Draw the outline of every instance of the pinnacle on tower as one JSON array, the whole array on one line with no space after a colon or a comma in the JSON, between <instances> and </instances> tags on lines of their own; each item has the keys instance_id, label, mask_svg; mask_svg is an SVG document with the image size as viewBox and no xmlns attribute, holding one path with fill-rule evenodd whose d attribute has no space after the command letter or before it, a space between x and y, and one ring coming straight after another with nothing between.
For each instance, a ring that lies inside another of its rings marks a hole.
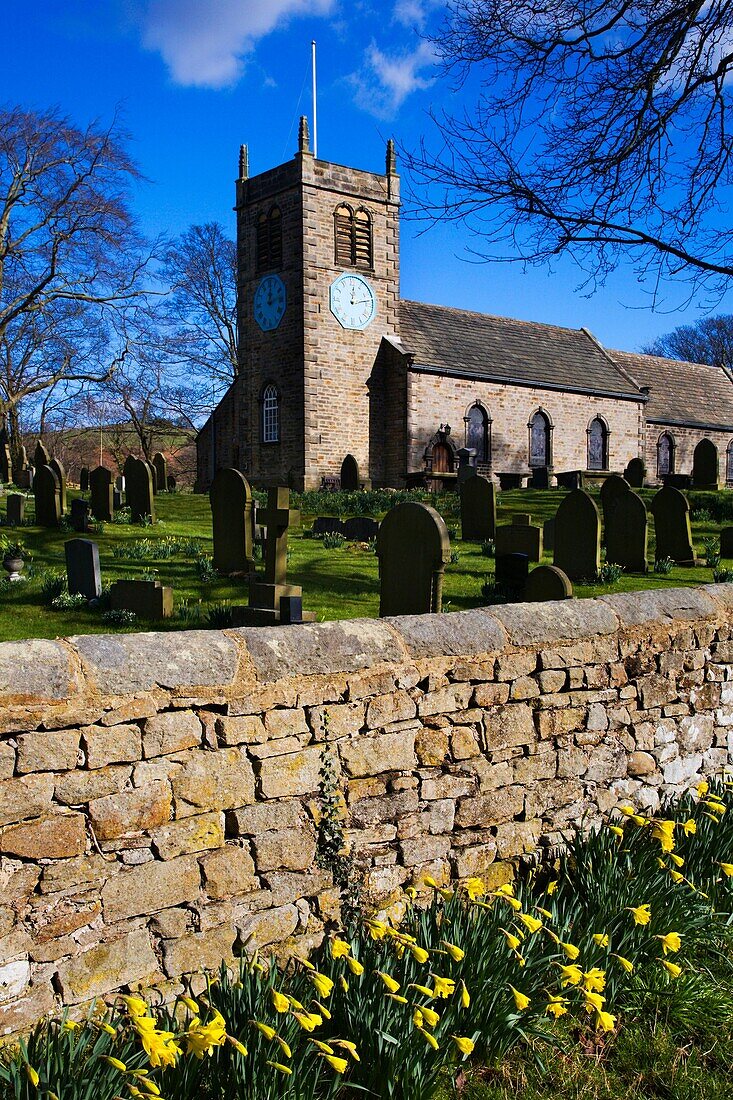
<instances>
[{"instance_id":1,"label":"pinnacle on tower","mask_svg":"<svg viewBox=\"0 0 733 1100\"><path fill-rule=\"evenodd\" d=\"M386 151L386 175L392 175L396 174L396 157L394 140L390 138L387 142Z\"/></svg>"},{"instance_id":2,"label":"pinnacle on tower","mask_svg":"<svg viewBox=\"0 0 733 1100\"><path fill-rule=\"evenodd\" d=\"M245 144L241 144L239 152L239 179L244 180L248 179L249 172L248 157L248 146Z\"/></svg>"},{"instance_id":3,"label":"pinnacle on tower","mask_svg":"<svg viewBox=\"0 0 733 1100\"><path fill-rule=\"evenodd\" d=\"M298 152L301 153L310 153L310 138L308 120L306 115L300 116L298 144Z\"/></svg>"}]
</instances>

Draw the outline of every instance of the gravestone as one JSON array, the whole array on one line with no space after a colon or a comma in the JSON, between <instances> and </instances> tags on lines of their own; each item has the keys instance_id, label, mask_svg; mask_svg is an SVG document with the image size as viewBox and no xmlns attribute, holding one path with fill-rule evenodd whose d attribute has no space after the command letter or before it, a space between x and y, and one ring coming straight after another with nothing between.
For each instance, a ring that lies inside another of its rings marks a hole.
<instances>
[{"instance_id":1,"label":"gravestone","mask_svg":"<svg viewBox=\"0 0 733 1100\"><path fill-rule=\"evenodd\" d=\"M350 491L358 490L360 486L359 469L357 461L352 454L348 454L344 459L341 467L340 478L341 490Z\"/></svg>"},{"instance_id":2,"label":"gravestone","mask_svg":"<svg viewBox=\"0 0 733 1100\"><path fill-rule=\"evenodd\" d=\"M81 492L85 493L89 491L89 469L85 466L80 469L79 480L79 487Z\"/></svg>"},{"instance_id":3,"label":"gravestone","mask_svg":"<svg viewBox=\"0 0 733 1100\"><path fill-rule=\"evenodd\" d=\"M25 511L25 497L19 494L9 494L7 498L7 505L6 520L8 525L14 527L23 525Z\"/></svg>"},{"instance_id":4,"label":"gravestone","mask_svg":"<svg viewBox=\"0 0 733 1100\"><path fill-rule=\"evenodd\" d=\"M529 575L529 556L525 553L514 552L510 553L497 555L495 559L495 585L508 602L517 602L521 597Z\"/></svg>"},{"instance_id":5,"label":"gravestone","mask_svg":"<svg viewBox=\"0 0 733 1100\"><path fill-rule=\"evenodd\" d=\"M47 464L53 469L57 476L59 482L60 492L60 499L61 515L65 515L67 511L66 473L63 464L55 457Z\"/></svg>"},{"instance_id":6,"label":"gravestone","mask_svg":"<svg viewBox=\"0 0 733 1100\"><path fill-rule=\"evenodd\" d=\"M70 520L73 530L79 533L86 533L89 529L90 507L88 502L78 498L71 500L70 516Z\"/></svg>"},{"instance_id":7,"label":"gravestone","mask_svg":"<svg viewBox=\"0 0 733 1100\"><path fill-rule=\"evenodd\" d=\"M551 517L544 521L543 528L543 538L544 550L551 553L554 549L555 527L555 517Z\"/></svg>"},{"instance_id":8,"label":"gravestone","mask_svg":"<svg viewBox=\"0 0 733 1100\"><path fill-rule=\"evenodd\" d=\"M457 480L460 487L464 481L474 477L477 473L476 464L476 449L472 448L464 447L457 451L458 464Z\"/></svg>"},{"instance_id":9,"label":"gravestone","mask_svg":"<svg viewBox=\"0 0 733 1100\"><path fill-rule=\"evenodd\" d=\"M670 558L679 565L692 566L696 563L690 525L689 503L683 493L671 486L666 485L656 493L651 502L650 509L654 517L656 545L656 559Z\"/></svg>"},{"instance_id":10,"label":"gravestone","mask_svg":"<svg viewBox=\"0 0 733 1100\"><path fill-rule=\"evenodd\" d=\"M578 488L584 488L584 475L582 470L573 470L557 473L556 480L558 487L564 488L570 490Z\"/></svg>"},{"instance_id":11,"label":"gravestone","mask_svg":"<svg viewBox=\"0 0 733 1100\"><path fill-rule=\"evenodd\" d=\"M9 444L9 440L6 429L3 427L0 431L0 481L4 484L8 484L13 482L13 463Z\"/></svg>"},{"instance_id":12,"label":"gravestone","mask_svg":"<svg viewBox=\"0 0 733 1100\"><path fill-rule=\"evenodd\" d=\"M611 502L605 528L606 561L622 566L625 571L635 573L646 573L648 569L647 555L648 521L646 506L640 496L629 489L625 494L621 495Z\"/></svg>"},{"instance_id":13,"label":"gravestone","mask_svg":"<svg viewBox=\"0 0 733 1100\"><path fill-rule=\"evenodd\" d=\"M600 568L600 538L601 526L599 513L595 502L585 490L572 490L561 503L556 514L553 564L563 570L571 580L583 578L594 579Z\"/></svg>"},{"instance_id":14,"label":"gravestone","mask_svg":"<svg viewBox=\"0 0 733 1100\"><path fill-rule=\"evenodd\" d=\"M35 470L38 470L42 465L50 465L51 457L48 451L40 439L36 443L34 454L33 465Z\"/></svg>"},{"instance_id":15,"label":"gravestone","mask_svg":"<svg viewBox=\"0 0 733 1100\"><path fill-rule=\"evenodd\" d=\"M720 536L720 556L727 559L733 559L733 527L726 527L721 529ZM9 504L11 498L8 498L8 508Z\"/></svg>"},{"instance_id":16,"label":"gravestone","mask_svg":"<svg viewBox=\"0 0 733 1100\"><path fill-rule=\"evenodd\" d=\"M563 570L556 566L540 565L531 572L525 584L522 599L526 602L544 602L572 598L573 592L572 583Z\"/></svg>"},{"instance_id":17,"label":"gravestone","mask_svg":"<svg viewBox=\"0 0 733 1100\"><path fill-rule=\"evenodd\" d=\"M697 489L719 490L719 463L717 447L710 439L704 438L696 446L693 453L692 486Z\"/></svg>"},{"instance_id":18,"label":"gravestone","mask_svg":"<svg viewBox=\"0 0 733 1100\"><path fill-rule=\"evenodd\" d=\"M61 489L56 472L47 464L36 468L34 479L35 519L37 525L50 528L59 526L61 515Z\"/></svg>"},{"instance_id":19,"label":"gravestone","mask_svg":"<svg viewBox=\"0 0 733 1100\"><path fill-rule=\"evenodd\" d=\"M162 585L160 581L132 580L118 580L110 586L110 602L112 610L131 610L141 619L157 620L170 617L173 612L173 588Z\"/></svg>"},{"instance_id":20,"label":"gravestone","mask_svg":"<svg viewBox=\"0 0 733 1100\"><path fill-rule=\"evenodd\" d=\"M34 473L32 465L26 464L14 472L14 480L17 487L28 490L33 489L33 477Z\"/></svg>"},{"instance_id":21,"label":"gravestone","mask_svg":"<svg viewBox=\"0 0 733 1100\"><path fill-rule=\"evenodd\" d=\"M125 488L125 480L124 475L120 474L115 477L114 488L122 494L124 494Z\"/></svg>"},{"instance_id":22,"label":"gravestone","mask_svg":"<svg viewBox=\"0 0 733 1100\"><path fill-rule=\"evenodd\" d=\"M258 520L266 530L264 565L264 573L251 573L249 581L249 605L245 608L236 609L243 624L270 625L282 622L282 609L288 622L302 622L315 620L315 612L302 612L302 587L287 583L287 542L289 528L300 523L300 513L289 508L290 489L283 487L269 489L267 509L258 511Z\"/></svg>"},{"instance_id":23,"label":"gravestone","mask_svg":"<svg viewBox=\"0 0 733 1100\"><path fill-rule=\"evenodd\" d=\"M158 489L158 477L155 465L150 461L144 458L142 460L150 472L153 496L157 495Z\"/></svg>"},{"instance_id":24,"label":"gravestone","mask_svg":"<svg viewBox=\"0 0 733 1100\"><path fill-rule=\"evenodd\" d=\"M548 489L550 484L550 477L551 475L550 468L546 466L532 467L532 473L530 478L529 487L535 489Z\"/></svg>"},{"instance_id":25,"label":"gravestone","mask_svg":"<svg viewBox=\"0 0 733 1100\"><path fill-rule=\"evenodd\" d=\"M626 480L632 488L643 488L646 475L646 468L642 458L636 457L630 460L625 469L624 476Z\"/></svg>"},{"instance_id":26,"label":"gravestone","mask_svg":"<svg viewBox=\"0 0 733 1100\"><path fill-rule=\"evenodd\" d=\"M164 455L160 452L156 452L153 456L152 463L156 473L156 491L162 492L167 491L167 461Z\"/></svg>"},{"instance_id":27,"label":"gravestone","mask_svg":"<svg viewBox=\"0 0 733 1100\"><path fill-rule=\"evenodd\" d=\"M514 553L526 554L530 561L537 562L541 560L543 548L543 529L531 523L531 515L524 513L518 513L513 515L511 523L496 527L495 544L495 550L496 556Z\"/></svg>"},{"instance_id":28,"label":"gravestone","mask_svg":"<svg viewBox=\"0 0 733 1100\"><path fill-rule=\"evenodd\" d=\"M219 572L229 575L237 573L249 574L254 566L252 515L252 492L249 483L241 472L233 468L226 468L218 471L212 481L209 493L212 516L213 538L213 565Z\"/></svg>"},{"instance_id":29,"label":"gravestone","mask_svg":"<svg viewBox=\"0 0 733 1100\"><path fill-rule=\"evenodd\" d=\"M603 481L600 489L600 493L603 516L603 523L604 545L605 543L605 532L607 528L609 520L609 514L611 509L619 498L630 492L630 485L624 478L617 474L612 474Z\"/></svg>"},{"instance_id":30,"label":"gravestone","mask_svg":"<svg viewBox=\"0 0 733 1100\"><path fill-rule=\"evenodd\" d=\"M115 511L121 509L124 505L123 495L120 491L115 488L113 491L113 510Z\"/></svg>"},{"instance_id":31,"label":"gravestone","mask_svg":"<svg viewBox=\"0 0 733 1100\"><path fill-rule=\"evenodd\" d=\"M76 538L65 542L64 546L65 554L68 589L71 595L80 593L88 600L100 598L102 588L98 545L93 540Z\"/></svg>"},{"instance_id":32,"label":"gravestone","mask_svg":"<svg viewBox=\"0 0 733 1100\"><path fill-rule=\"evenodd\" d=\"M98 466L89 474L90 500L91 512L96 520L111 522L114 515L114 505L112 483L112 472L104 466Z\"/></svg>"},{"instance_id":33,"label":"gravestone","mask_svg":"<svg viewBox=\"0 0 733 1100\"><path fill-rule=\"evenodd\" d=\"M344 524L340 518L327 516L319 516L314 519L312 530L313 535L319 537L323 535L335 533L344 534Z\"/></svg>"},{"instance_id":34,"label":"gravestone","mask_svg":"<svg viewBox=\"0 0 733 1100\"><path fill-rule=\"evenodd\" d=\"M392 508L381 522L376 543L376 551L379 562L380 592L380 616L419 614L441 611L443 574L450 557L450 541L446 525L438 512L428 506L414 502L403 502Z\"/></svg>"},{"instance_id":35,"label":"gravestone","mask_svg":"<svg viewBox=\"0 0 733 1100\"><path fill-rule=\"evenodd\" d=\"M151 468L148 463L133 456L128 456L124 469L127 502L131 510L131 519L133 523L138 522L145 516L150 516L151 523L155 521L155 510Z\"/></svg>"},{"instance_id":36,"label":"gravestone","mask_svg":"<svg viewBox=\"0 0 733 1100\"><path fill-rule=\"evenodd\" d=\"M361 516L357 516L347 519L343 524L343 532L348 541L368 542L377 537L379 526L379 522L371 517Z\"/></svg>"},{"instance_id":37,"label":"gravestone","mask_svg":"<svg viewBox=\"0 0 733 1100\"><path fill-rule=\"evenodd\" d=\"M177 483L175 476L172 475L168 475L166 480L167 492L172 493L176 491Z\"/></svg>"},{"instance_id":38,"label":"gravestone","mask_svg":"<svg viewBox=\"0 0 733 1100\"><path fill-rule=\"evenodd\" d=\"M482 541L496 539L496 493L494 484L488 479L475 474L463 481L460 486L460 499L462 540L467 541Z\"/></svg>"}]
</instances>

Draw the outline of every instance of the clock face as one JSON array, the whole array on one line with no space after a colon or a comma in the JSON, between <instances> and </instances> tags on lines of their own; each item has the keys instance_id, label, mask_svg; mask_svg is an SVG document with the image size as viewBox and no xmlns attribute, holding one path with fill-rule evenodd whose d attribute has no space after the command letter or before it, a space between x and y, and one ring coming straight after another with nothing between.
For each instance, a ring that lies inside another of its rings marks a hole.
<instances>
[{"instance_id":1,"label":"clock face","mask_svg":"<svg viewBox=\"0 0 733 1100\"><path fill-rule=\"evenodd\" d=\"M330 310L343 327L349 329L364 329L373 321L377 311L375 294L367 280L359 275L346 273L339 276L330 286Z\"/></svg>"},{"instance_id":2,"label":"clock face","mask_svg":"<svg viewBox=\"0 0 733 1100\"><path fill-rule=\"evenodd\" d=\"M286 288L280 276L273 274L264 277L257 288L254 297L254 317L262 331L271 331L277 329L285 312L286 306Z\"/></svg>"}]
</instances>

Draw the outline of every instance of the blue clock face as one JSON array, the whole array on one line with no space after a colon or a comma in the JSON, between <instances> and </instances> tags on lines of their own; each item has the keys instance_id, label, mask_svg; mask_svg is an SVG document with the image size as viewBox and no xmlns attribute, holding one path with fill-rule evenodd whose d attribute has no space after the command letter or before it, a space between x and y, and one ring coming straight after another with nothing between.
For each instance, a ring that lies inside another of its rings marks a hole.
<instances>
[{"instance_id":1,"label":"blue clock face","mask_svg":"<svg viewBox=\"0 0 733 1100\"><path fill-rule=\"evenodd\" d=\"M285 285L279 275L273 274L264 277L257 288L254 297L254 317L262 331L271 331L277 329L285 312L287 299Z\"/></svg>"},{"instance_id":2,"label":"blue clock face","mask_svg":"<svg viewBox=\"0 0 733 1100\"><path fill-rule=\"evenodd\" d=\"M373 321L377 311L375 294L367 280L360 275L345 273L336 278L330 288L330 309L343 328L351 329L364 329Z\"/></svg>"}]
</instances>

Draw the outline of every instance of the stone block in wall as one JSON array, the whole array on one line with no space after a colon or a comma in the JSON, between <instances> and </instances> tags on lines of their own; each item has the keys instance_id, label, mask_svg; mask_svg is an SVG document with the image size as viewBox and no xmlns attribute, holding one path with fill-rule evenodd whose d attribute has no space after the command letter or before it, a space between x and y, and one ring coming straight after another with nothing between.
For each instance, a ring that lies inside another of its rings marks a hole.
<instances>
[{"instance_id":1,"label":"stone block in wall","mask_svg":"<svg viewBox=\"0 0 733 1100\"><path fill-rule=\"evenodd\" d=\"M587 712L585 707L560 706L560 707L539 712L537 720L537 726L540 738L545 739L561 736L582 729L585 725L587 717ZM567 696L559 697L564 700Z\"/></svg>"},{"instance_id":2,"label":"stone block in wall","mask_svg":"<svg viewBox=\"0 0 733 1100\"><path fill-rule=\"evenodd\" d=\"M253 836L267 830L303 827L306 821L302 803L295 800L277 800L271 802L254 804L233 810L226 815L228 833L234 836Z\"/></svg>"},{"instance_id":3,"label":"stone block in wall","mask_svg":"<svg viewBox=\"0 0 733 1100\"><path fill-rule=\"evenodd\" d=\"M710 749L713 743L714 731L714 720L712 714L698 714L688 717L682 717L678 727L678 741L681 750L685 752L705 752Z\"/></svg>"},{"instance_id":4,"label":"stone block in wall","mask_svg":"<svg viewBox=\"0 0 733 1100\"><path fill-rule=\"evenodd\" d=\"M224 844L224 814L220 812L210 812L170 822L152 831L151 838L155 851L162 860L169 860L181 855L217 848Z\"/></svg>"},{"instance_id":5,"label":"stone block in wall","mask_svg":"<svg viewBox=\"0 0 733 1100\"><path fill-rule=\"evenodd\" d=\"M164 782L156 782L91 801L89 805L89 816L97 838L101 840L111 840L126 834L154 828L169 821L171 809L171 793L169 784Z\"/></svg>"},{"instance_id":6,"label":"stone block in wall","mask_svg":"<svg viewBox=\"0 0 733 1100\"><path fill-rule=\"evenodd\" d=\"M418 807L418 796L416 790L411 790L398 793L361 799L349 803L352 825L359 827L366 827L382 823L394 822L400 817L406 814L415 812Z\"/></svg>"},{"instance_id":7,"label":"stone block in wall","mask_svg":"<svg viewBox=\"0 0 733 1100\"><path fill-rule=\"evenodd\" d=\"M7 1036L28 1030L35 1025L40 1018L52 1012L55 1007L54 991L48 976L41 973L29 988L25 989L23 997L0 1005L0 1035Z\"/></svg>"},{"instance_id":8,"label":"stone block in wall","mask_svg":"<svg viewBox=\"0 0 733 1100\"><path fill-rule=\"evenodd\" d=\"M273 907L280 907L303 898L313 898L328 890L332 885L331 876L322 870L315 869L308 873L300 873L288 871L276 871L268 872L265 876L265 882L271 892L272 898L271 903Z\"/></svg>"},{"instance_id":9,"label":"stone block in wall","mask_svg":"<svg viewBox=\"0 0 733 1100\"><path fill-rule=\"evenodd\" d=\"M255 875L254 861L248 849L237 845L228 844L205 856L200 861L205 891L212 899L222 899L250 892L260 888L260 881Z\"/></svg>"},{"instance_id":10,"label":"stone block in wall","mask_svg":"<svg viewBox=\"0 0 733 1100\"><path fill-rule=\"evenodd\" d=\"M483 683L475 686L473 696L473 702L475 706L482 708L489 708L503 704L507 702L509 698L510 685L507 683Z\"/></svg>"},{"instance_id":11,"label":"stone block in wall","mask_svg":"<svg viewBox=\"0 0 733 1100\"><path fill-rule=\"evenodd\" d=\"M442 836L423 836L412 839L400 841L399 846L402 862L405 867L410 867L432 861L446 859L450 851L450 838Z\"/></svg>"},{"instance_id":12,"label":"stone block in wall","mask_svg":"<svg viewBox=\"0 0 733 1100\"><path fill-rule=\"evenodd\" d=\"M256 868L259 872L281 869L285 870L304 871L311 866L315 858L316 846L315 835L301 828L268 831L258 834L253 841Z\"/></svg>"},{"instance_id":13,"label":"stone block in wall","mask_svg":"<svg viewBox=\"0 0 733 1100\"><path fill-rule=\"evenodd\" d=\"M497 851L496 841L477 845L468 846L459 850L454 856L454 866L455 876L460 879L472 877L484 877L487 870L496 859Z\"/></svg>"},{"instance_id":14,"label":"stone block in wall","mask_svg":"<svg viewBox=\"0 0 733 1100\"><path fill-rule=\"evenodd\" d=\"M520 745L527 746L535 742L536 736L532 707L526 703L511 703L504 706L499 706L487 713L485 720L485 732L488 751L498 750Z\"/></svg>"},{"instance_id":15,"label":"stone block in wall","mask_svg":"<svg viewBox=\"0 0 733 1100\"><path fill-rule=\"evenodd\" d=\"M265 759L257 763L257 773L262 797L266 799L285 798L314 792L318 790L320 779L321 749L317 746L303 748L296 753Z\"/></svg>"},{"instance_id":16,"label":"stone block in wall","mask_svg":"<svg viewBox=\"0 0 733 1100\"><path fill-rule=\"evenodd\" d=\"M433 835L446 834L452 832L455 820L456 805L454 801L450 799L432 801L426 809L421 812L420 817L421 829Z\"/></svg>"},{"instance_id":17,"label":"stone block in wall","mask_svg":"<svg viewBox=\"0 0 733 1100\"><path fill-rule=\"evenodd\" d=\"M25 959L19 959L0 965L0 1004L21 997L30 983L31 972L30 963Z\"/></svg>"},{"instance_id":18,"label":"stone block in wall","mask_svg":"<svg viewBox=\"0 0 733 1100\"><path fill-rule=\"evenodd\" d=\"M54 790L54 777L48 773L39 773L20 778L12 778L0 781L0 826L39 816L50 809Z\"/></svg>"},{"instance_id":19,"label":"stone block in wall","mask_svg":"<svg viewBox=\"0 0 733 1100\"><path fill-rule=\"evenodd\" d=\"M389 725L395 722L411 720L417 714L417 704L407 691L393 691L386 694L378 695L370 699L366 708L366 725L368 729L375 729Z\"/></svg>"},{"instance_id":20,"label":"stone block in wall","mask_svg":"<svg viewBox=\"0 0 733 1100\"><path fill-rule=\"evenodd\" d=\"M206 931L187 934L178 939L164 942L163 947L164 970L170 978L205 970L218 970L222 961L231 962L235 945L238 940L238 933L232 924L226 924Z\"/></svg>"},{"instance_id":21,"label":"stone block in wall","mask_svg":"<svg viewBox=\"0 0 733 1100\"><path fill-rule=\"evenodd\" d=\"M190 711L181 710L161 713L144 721L142 734L143 752L146 759L178 752L199 746L202 738L202 726L197 716Z\"/></svg>"},{"instance_id":22,"label":"stone block in wall","mask_svg":"<svg viewBox=\"0 0 733 1100\"><path fill-rule=\"evenodd\" d=\"M94 852L47 864L43 866L39 887L41 893L54 893L94 885L100 890L106 879L119 872L120 866L114 858L106 859L97 852Z\"/></svg>"},{"instance_id":23,"label":"stone block in wall","mask_svg":"<svg viewBox=\"0 0 733 1100\"><path fill-rule=\"evenodd\" d=\"M475 776L468 774L454 775L437 773L424 776L421 783L420 794L422 800L427 801L446 798L460 798L474 794L478 786Z\"/></svg>"},{"instance_id":24,"label":"stone block in wall","mask_svg":"<svg viewBox=\"0 0 733 1100\"><path fill-rule=\"evenodd\" d=\"M441 766L449 754L450 746L450 739L447 729L441 728L428 728L424 727L416 729L415 736L415 750L419 764L423 766Z\"/></svg>"},{"instance_id":25,"label":"stone block in wall","mask_svg":"<svg viewBox=\"0 0 733 1100\"><path fill-rule=\"evenodd\" d=\"M55 771L65 771L75 768L78 762L79 748L79 730L62 730L51 732L35 732L23 734L18 737L17 770L20 774Z\"/></svg>"},{"instance_id":26,"label":"stone block in wall","mask_svg":"<svg viewBox=\"0 0 733 1100\"><path fill-rule=\"evenodd\" d=\"M628 754L626 748L618 741L611 738L596 747L591 754L590 764L585 774L585 780L591 782L604 783L616 778L622 778L627 774L628 760Z\"/></svg>"},{"instance_id":27,"label":"stone block in wall","mask_svg":"<svg viewBox=\"0 0 733 1100\"><path fill-rule=\"evenodd\" d=\"M81 728L81 740L86 759L86 766L91 769L99 769L111 764L138 761L142 756L142 744L140 728L135 724L122 723L114 726L95 725Z\"/></svg>"},{"instance_id":28,"label":"stone block in wall","mask_svg":"<svg viewBox=\"0 0 733 1100\"><path fill-rule=\"evenodd\" d=\"M460 828L470 828L476 826L486 827L511 820L524 810L524 790L516 785L461 800L456 815L456 825Z\"/></svg>"},{"instance_id":29,"label":"stone block in wall","mask_svg":"<svg viewBox=\"0 0 733 1100\"><path fill-rule=\"evenodd\" d=\"M278 738L310 733L309 728L303 708L269 709L264 716L264 722L266 731L269 738Z\"/></svg>"},{"instance_id":30,"label":"stone block in wall","mask_svg":"<svg viewBox=\"0 0 733 1100\"><path fill-rule=\"evenodd\" d=\"M339 751L344 768L350 776L362 776L377 775L389 771L411 771L415 766L415 731L402 733L364 736L339 743Z\"/></svg>"},{"instance_id":31,"label":"stone block in wall","mask_svg":"<svg viewBox=\"0 0 733 1100\"><path fill-rule=\"evenodd\" d=\"M205 810L228 810L254 802L255 795L253 770L244 748L230 748L211 753L197 753L191 756L183 767L172 776L171 783L175 805L176 818L195 815Z\"/></svg>"},{"instance_id":32,"label":"stone block in wall","mask_svg":"<svg viewBox=\"0 0 733 1100\"><path fill-rule=\"evenodd\" d=\"M155 861L122 872L109 881L102 890L102 898L105 920L108 924L135 916L150 914L158 910L193 901L197 898L200 886L200 872L197 859L193 856L184 856L170 861Z\"/></svg>"},{"instance_id":33,"label":"stone block in wall","mask_svg":"<svg viewBox=\"0 0 733 1100\"><path fill-rule=\"evenodd\" d=\"M53 816L25 822L3 828L0 832L0 854L14 856L30 860L53 859L62 859L83 853L86 846L86 835L84 815L75 813L60 813Z\"/></svg>"},{"instance_id":34,"label":"stone block in wall","mask_svg":"<svg viewBox=\"0 0 733 1100\"><path fill-rule=\"evenodd\" d=\"M472 772L478 779L478 789L482 794L499 788L509 786L512 782L513 770L511 761L503 761L495 763L489 761L484 758L478 758L466 762L466 768Z\"/></svg>"},{"instance_id":35,"label":"stone block in wall","mask_svg":"<svg viewBox=\"0 0 733 1100\"><path fill-rule=\"evenodd\" d=\"M674 701L678 698L676 682L671 678L658 674L652 674L638 679L637 684L643 709L648 710Z\"/></svg>"},{"instance_id":36,"label":"stone block in wall","mask_svg":"<svg viewBox=\"0 0 733 1100\"><path fill-rule=\"evenodd\" d=\"M51 946L56 949L44 955L45 959L55 959L69 952L62 941L64 937L92 923L102 910L97 884L93 884L86 892L78 894L46 895L31 899L31 904L24 918L26 926L32 933L34 946L60 940Z\"/></svg>"},{"instance_id":37,"label":"stone block in wall","mask_svg":"<svg viewBox=\"0 0 733 1100\"><path fill-rule=\"evenodd\" d=\"M347 703L308 707L308 719L314 735L318 740L347 737L357 734L363 728L366 706L364 702L359 701Z\"/></svg>"},{"instance_id":38,"label":"stone block in wall","mask_svg":"<svg viewBox=\"0 0 733 1100\"><path fill-rule=\"evenodd\" d=\"M55 800L66 805L78 805L106 797L120 792L128 786L132 772L131 766L117 766L113 765L89 771L76 770L64 773L56 777L55 788Z\"/></svg>"},{"instance_id":39,"label":"stone block in wall","mask_svg":"<svg viewBox=\"0 0 733 1100\"><path fill-rule=\"evenodd\" d=\"M469 725L453 726L450 737L450 750L452 758L457 761L466 760L480 756L481 752L477 727Z\"/></svg>"},{"instance_id":40,"label":"stone block in wall","mask_svg":"<svg viewBox=\"0 0 733 1100\"><path fill-rule=\"evenodd\" d=\"M676 787L683 785L688 785L694 780L699 778L702 764L702 754L695 753L675 759L664 765L663 770L664 783Z\"/></svg>"},{"instance_id":41,"label":"stone block in wall","mask_svg":"<svg viewBox=\"0 0 733 1100\"><path fill-rule=\"evenodd\" d=\"M282 942L295 932L299 923L299 912L295 904L290 904L267 910L251 916L242 921L240 928L240 932L243 942L247 942L249 946L262 948L274 944Z\"/></svg>"},{"instance_id":42,"label":"stone block in wall","mask_svg":"<svg viewBox=\"0 0 733 1100\"><path fill-rule=\"evenodd\" d=\"M235 746L241 744L255 744L265 742L268 736L263 719L258 715L246 715L242 716L234 716L218 717L214 726L219 744L223 746Z\"/></svg>"},{"instance_id":43,"label":"stone block in wall","mask_svg":"<svg viewBox=\"0 0 733 1100\"><path fill-rule=\"evenodd\" d=\"M98 997L135 982L150 983L159 973L159 966L151 945L147 930L143 928L133 930L125 934L98 944L74 958L62 961L58 967L58 981L65 1005L72 1005Z\"/></svg>"},{"instance_id":44,"label":"stone block in wall","mask_svg":"<svg viewBox=\"0 0 733 1100\"><path fill-rule=\"evenodd\" d=\"M634 777L645 777L653 774L656 770L657 766L657 762L651 754L645 751L635 751L630 754L628 761L628 774Z\"/></svg>"},{"instance_id":45,"label":"stone block in wall","mask_svg":"<svg viewBox=\"0 0 733 1100\"><path fill-rule=\"evenodd\" d=\"M454 684L435 691L430 691L419 700L417 706L419 717L447 714L467 709L473 694L473 687L469 684Z\"/></svg>"},{"instance_id":46,"label":"stone block in wall","mask_svg":"<svg viewBox=\"0 0 733 1100\"><path fill-rule=\"evenodd\" d=\"M542 829L541 823L537 821L527 821L523 822L509 822L498 825L496 833L497 858L501 860L507 860L534 850L537 845Z\"/></svg>"},{"instance_id":47,"label":"stone block in wall","mask_svg":"<svg viewBox=\"0 0 733 1100\"><path fill-rule=\"evenodd\" d=\"M557 770L557 752L551 751L541 753L531 754L513 761L513 781L518 784L531 783L555 777Z\"/></svg>"},{"instance_id":48,"label":"stone block in wall","mask_svg":"<svg viewBox=\"0 0 733 1100\"><path fill-rule=\"evenodd\" d=\"M3 741L0 745L0 781L13 777L15 771L16 751L13 745Z\"/></svg>"}]
</instances>

